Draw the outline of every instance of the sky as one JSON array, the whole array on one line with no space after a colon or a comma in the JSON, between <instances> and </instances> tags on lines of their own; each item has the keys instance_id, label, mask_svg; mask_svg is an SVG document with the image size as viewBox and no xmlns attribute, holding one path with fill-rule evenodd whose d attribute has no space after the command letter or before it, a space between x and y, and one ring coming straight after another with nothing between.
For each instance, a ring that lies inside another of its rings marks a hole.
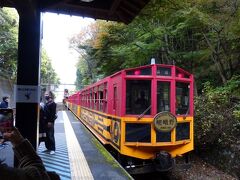
<instances>
[{"instance_id":1,"label":"sky","mask_svg":"<svg viewBox=\"0 0 240 180\"><path fill-rule=\"evenodd\" d=\"M50 13L43 13L43 34L42 47L46 50L48 55L52 61L53 68L54 68L60 79L60 82L66 84L74 84L76 77L76 68L75 66L77 62L78 58L78 54L73 50L69 49L69 43L68 39L72 37L74 34L78 34L81 30L94 21L93 19L67 15Z\"/></svg>"},{"instance_id":2,"label":"sky","mask_svg":"<svg viewBox=\"0 0 240 180\"><path fill-rule=\"evenodd\" d=\"M76 79L76 65L78 58L78 54L76 51L69 49L69 40L73 35L78 34L81 30L94 21L93 19L67 15L51 13L43 13L43 32L42 47L46 50L48 55L52 62L53 67L55 71L60 79L60 84L74 84ZM67 89L71 90L75 89L75 86L70 86L65 85L61 86L57 89L58 95L55 91L56 97L56 101L61 101L63 96L63 89L67 88Z\"/></svg>"}]
</instances>

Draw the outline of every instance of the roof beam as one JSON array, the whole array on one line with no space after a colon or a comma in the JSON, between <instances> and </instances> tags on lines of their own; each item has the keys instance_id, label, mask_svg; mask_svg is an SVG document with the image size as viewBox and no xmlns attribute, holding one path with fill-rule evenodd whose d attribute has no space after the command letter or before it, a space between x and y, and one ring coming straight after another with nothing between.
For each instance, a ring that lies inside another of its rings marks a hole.
<instances>
[{"instance_id":1,"label":"roof beam","mask_svg":"<svg viewBox=\"0 0 240 180\"><path fill-rule=\"evenodd\" d=\"M46 2L41 6L43 10L46 8L56 7L60 4L67 3L71 2L73 0L51 0L53 1L48 1Z\"/></svg>"},{"instance_id":2,"label":"roof beam","mask_svg":"<svg viewBox=\"0 0 240 180\"><path fill-rule=\"evenodd\" d=\"M116 13L121 21L125 23L125 24L129 24L130 23L132 19L130 19L123 14L122 12L118 11Z\"/></svg>"},{"instance_id":3,"label":"roof beam","mask_svg":"<svg viewBox=\"0 0 240 180\"><path fill-rule=\"evenodd\" d=\"M0 0L0 7L14 7L14 3L12 1L6 0Z\"/></svg>"},{"instance_id":4,"label":"roof beam","mask_svg":"<svg viewBox=\"0 0 240 180\"><path fill-rule=\"evenodd\" d=\"M20 0L22 1L16 0L0 0L0 6L1 6L7 7L14 8L19 12L17 13L21 13L24 12L25 14L25 9L30 7L30 11L31 9L33 12L35 7L39 8L38 3L36 0Z\"/></svg>"},{"instance_id":5,"label":"roof beam","mask_svg":"<svg viewBox=\"0 0 240 180\"><path fill-rule=\"evenodd\" d=\"M48 7L46 10L46 11L51 12L67 14L72 15L77 15L79 16L88 17L96 19L96 17L99 19L110 20L115 21L119 18L116 17L116 15L109 16L108 12L110 12L107 10L94 8L90 7L76 6L73 4L60 4L56 7Z\"/></svg>"},{"instance_id":6,"label":"roof beam","mask_svg":"<svg viewBox=\"0 0 240 180\"><path fill-rule=\"evenodd\" d=\"M132 17L136 16L134 15L136 14L127 9L121 6L120 9L122 11L126 13Z\"/></svg>"},{"instance_id":7,"label":"roof beam","mask_svg":"<svg viewBox=\"0 0 240 180\"><path fill-rule=\"evenodd\" d=\"M145 6L148 1L149 3L149 0L131 0L131 2L135 3L133 4L138 4L142 7L144 7Z\"/></svg>"},{"instance_id":8,"label":"roof beam","mask_svg":"<svg viewBox=\"0 0 240 180\"><path fill-rule=\"evenodd\" d=\"M108 14L108 10L95 8L94 7L84 6L75 6L77 5L70 3L72 4L64 4L62 5L65 6L70 9L75 9L81 11L79 12L83 11L84 12L89 11L94 12L94 11L103 13ZM63 7L61 7L63 8L65 7Z\"/></svg>"},{"instance_id":9,"label":"roof beam","mask_svg":"<svg viewBox=\"0 0 240 180\"><path fill-rule=\"evenodd\" d=\"M35 6L39 7L42 12L46 12L61 13L65 14L81 16L90 17L96 19L101 19L117 21L122 21L129 24L133 19L140 11L150 0L106 0L101 2L96 0L91 3L84 3L79 0L0 0L0 7L12 7L16 8L24 6L26 4L32 4Z\"/></svg>"},{"instance_id":10,"label":"roof beam","mask_svg":"<svg viewBox=\"0 0 240 180\"><path fill-rule=\"evenodd\" d=\"M115 0L115 2L114 0L110 10L109 15L115 14L113 13L116 12L117 8L118 8L120 3L121 3L122 0Z\"/></svg>"},{"instance_id":11,"label":"roof beam","mask_svg":"<svg viewBox=\"0 0 240 180\"><path fill-rule=\"evenodd\" d=\"M123 4L128 7L130 7L130 9L132 9L137 12L140 11L141 8L137 6L135 5L137 4L133 4L132 1L123 1Z\"/></svg>"}]
</instances>

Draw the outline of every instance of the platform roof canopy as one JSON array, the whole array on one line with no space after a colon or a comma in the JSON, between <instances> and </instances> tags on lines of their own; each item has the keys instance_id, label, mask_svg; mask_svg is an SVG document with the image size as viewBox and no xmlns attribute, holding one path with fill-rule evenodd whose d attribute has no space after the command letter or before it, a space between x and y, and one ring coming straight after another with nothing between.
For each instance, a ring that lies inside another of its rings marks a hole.
<instances>
[{"instance_id":1,"label":"platform roof canopy","mask_svg":"<svg viewBox=\"0 0 240 180\"><path fill-rule=\"evenodd\" d=\"M33 4L35 2L39 3L40 8L42 12L50 12L74 15L86 17L90 17L96 19L112 20L113 21L123 22L127 24L130 23L141 10L150 0L32 0ZM14 7L14 1L22 1L20 0L0 0L0 6L10 7ZM23 2L27 0L22 0Z\"/></svg>"}]
</instances>

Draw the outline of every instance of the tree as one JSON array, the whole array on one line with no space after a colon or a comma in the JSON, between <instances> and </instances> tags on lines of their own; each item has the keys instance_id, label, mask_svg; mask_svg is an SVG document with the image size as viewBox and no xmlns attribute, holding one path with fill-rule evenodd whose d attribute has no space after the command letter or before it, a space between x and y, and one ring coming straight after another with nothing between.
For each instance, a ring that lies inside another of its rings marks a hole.
<instances>
[{"instance_id":1,"label":"tree","mask_svg":"<svg viewBox=\"0 0 240 180\"><path fill-rule=\"evenodd\" d=\"M0 75L4 76L11 79L15 79L16 77L16 72L17 68L16 64L17 58L17 48L18 28L18 17L16 12L12 9L11 9L4 8L0 9Z\"/></svg>"},{"instance_id":2,"label":"tree","mask_svg":"<svg viewBox=\"0 0 240 180\"><path fill-rule=\"evenodd\" d=\"M94 53L95 55L94 43L95 37L100 29L96 24L91 24L90 26L75 36L70 39L70 47L79 53L79 60L77 64L77 74L76 72L77 78L75 83L77 87L77 88L81 88L87 85L96 81L98 77L96 74L98 73L97 70L97 64L95 60Z\"/></svg>"},{"instance_id":3,"label":"tree","mask_svg":"<svg viewBox=\"0 0 240 180\"><path fill-rule=\"evenodd\" d=\"M47 54L45 50L43 48L41 58L41 84L60 84L60 81L54 69L53 69L51 61Z\"/></svg>"},{"instance_id":4,"label":"tree","mask_svg":"<svg viewBox=\"0 0 240 180\"><path fill-rule=\"evenodd\" d=\"M6 8L2 8L1 10L0 8L0 75L13 80L15 81L16 80L17 68L17 63L18 33L18 16L17 12L13 9ZM47 55L46 51L44 49L42 53L41 66L41 83L47 83L56 84L60 83L56 73L53 68L51 62L50 58Z\"/></svg>"},{"instance_id":5,"label":"tree","mask_svg":"<svg viewBox=\"0 0 240 180\"><path fill-rule=\"evenodd\" d=\"M206 80L212 82L213 85L217 86L225 83L235 75L240 73L240 57L238 52L239 46L239 0L228 1L226 0L210 0L192 1L188 0L184 1L178 0L173 1L169 0L152 0L135 19L133 22L128 25L112 22L97 21L89 27L88 31L82 32L80 38L76 38L74 42L79 42L78 46L74 47L79 51L84 52L84 56L81 56L82 60L92 64L90 74L106 76L125 68L149 64L152 57L156 57L157 63L171 64L175 64L193 73L198 80L197 85L200 93ZM81 38L83 37L91 37L89 38Z\"/></svg>"}]
</instances>

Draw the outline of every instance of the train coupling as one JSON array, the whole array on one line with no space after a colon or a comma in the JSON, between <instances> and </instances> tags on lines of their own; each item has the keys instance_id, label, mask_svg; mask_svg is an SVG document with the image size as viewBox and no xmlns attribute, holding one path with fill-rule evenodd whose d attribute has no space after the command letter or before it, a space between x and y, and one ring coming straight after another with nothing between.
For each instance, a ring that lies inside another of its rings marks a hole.
<instances>
[{"instance_id":1,"label":"train coupling","mask_svg":"<svg viewBox=\"0 0 240 180\"><path fill-rule=\"evenodd\" d=\"M155 167L156 171L161 172L168 171L172 169L174 165L174 160L168 152L164 151L160 151L160 152L156 154L156 157L154 161L155 165Z\"/></svg>"}]
</instances>

